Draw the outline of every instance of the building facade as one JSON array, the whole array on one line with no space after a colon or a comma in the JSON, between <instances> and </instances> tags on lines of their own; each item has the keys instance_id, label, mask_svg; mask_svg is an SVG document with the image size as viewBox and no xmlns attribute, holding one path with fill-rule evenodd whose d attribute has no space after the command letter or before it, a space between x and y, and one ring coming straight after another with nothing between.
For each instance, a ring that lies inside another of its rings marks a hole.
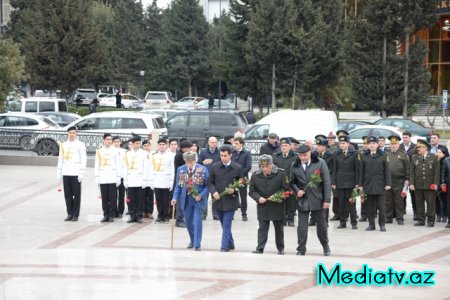
<instances>
[{"instance_id":1,"label":"building facade","mask_svg":"<svg viewBox=\"0 0 450 300\"><path fill-rule=\"evenodd\" d=\"M11 9L10 0L0 0L0 34L2 34L7 23L9 22L10 18Z\"/></svg>"}]
</instances>

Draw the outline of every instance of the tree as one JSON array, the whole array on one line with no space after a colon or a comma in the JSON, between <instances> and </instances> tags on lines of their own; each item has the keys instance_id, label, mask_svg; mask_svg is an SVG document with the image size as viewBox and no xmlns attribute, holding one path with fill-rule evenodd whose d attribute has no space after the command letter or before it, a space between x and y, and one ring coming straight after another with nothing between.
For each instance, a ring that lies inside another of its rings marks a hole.
<instances>
[{"instance_id":1,"label":"tree","mask_svg":"<svg viewBox=\"0 0 450 300\"><path fill-rule=\"evenodd\" d=\"M158 58L161 83L161 87L165 89L179 91L186 89L189 96L191 96L209 67L207 63L208 59L208 43L207 39L208 31L208 24L203 14L203 10L197 0L174 0L169 8L164 13L162 25L162 38L159 49L159 54Z\"/></svg>"},{"instance_id":2,"label":"tree","mask_svg":"<svg viewBox=\"0 0 450 300\"><path fill-rule=\"evenodd\" d=\"M18 84L21 80L23 76L24 70L24 64L23 59L20 54L19 46L11 41L10 39L0 39L0 111L4 109L4 102L9 93L15 84Z\"/></svg>"},{"instance_id":3,"label":"tree","mask_svg":"<svg viewBox=\"0 0 450 300\"><path fill-rule=\"evenodd\" d=\"M91 17L92 1L88 0L79 0L75 1L65 0L55 0L50 3L44 0L33 0L27 5L22 1L16 0L11 3L15 9L12 22L8 33L20 46L21 50L25 57L26 72L29 77L29 82L32 86L50 90L62 89L63 94L68 94L76 88L88 84L94 85L97 77L103 72L106 61L107 53L106 45L102 44L98 28L94 25Z\"/></svg>"}]
</instances>

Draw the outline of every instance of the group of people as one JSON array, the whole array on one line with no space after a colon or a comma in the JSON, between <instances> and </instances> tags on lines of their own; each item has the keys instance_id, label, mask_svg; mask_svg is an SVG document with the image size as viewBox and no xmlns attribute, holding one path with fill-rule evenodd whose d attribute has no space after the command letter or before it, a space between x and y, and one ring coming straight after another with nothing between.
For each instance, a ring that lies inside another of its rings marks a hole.
<instances>
[{"instance_id":1,"label":"group of people","mask_svg":"<svg viewBox=\"0 0 450 300\"><path fill-rule=\"evenodd\" d=\"M244 138L240 136L225 137L224 144L219 149L216 137L210 137L205 148L201 150L190 141L160 138L157 142L157 151L152 151L150 141L136 136L128 141L129 150L121 148L121 139L104 133L102 147L95 152L95 183L99 186L102 199L103 218L100 222L112 222L123 215L125 206L123 198L127 195L129 223L141 223L144 217L152 218L154 199L158 210L157 223L167 223L175 215L177 227L186 227L189 235L188 247L201 251L202 222L208 215L208 199L211 198L213 219L221 220L222 232L221 251L227 252L236 248L231 230L236 211L240 209L242 221L247 221L247 195L256 202L259 226L257 247L254 253L263 253L267 241L270 222L274 223L277 254L284 255L284 226L294 227L294 217L298 213L298 240L297 255L305 255L308 230L308 225L316 225L318 238L327 257L331 252L327 233L329 209L331 205L334 215L331 220L340 220L339 229L346 228L349 217L352 229L357 229L358 216L356 210L356 202L361 202L360 222L368 219L369 225L366 230L376 230L375 219L378 215L379 230L386 231L385 223L392 223L394 218L402 226L408 189L412 196L416 226L434 226L435 222L447 221L447 197L443 196L450 181L450 159L442 159L448 155L448 150L439 144L439 135L433 135L430 143L420 139L416 146L410 142L411 135L407 132L400 136L389 136L390 148L385 147L383 137L365 137L362 149L351 142L347 131L337 131L337 140L333 134L316 136L314 140L301 144L293 138L280 138L274 133L269 134L267 143L261 147L258 162L259 169L249 176L252 165L251 152L245 148ZM66 221L78 221L80 209L81 185L86 167L86 147L77 138L76 127L68 128L68 140L60 145L57 173L58 179L63 181L67 212ZM436 220L436 194L438 190L445 201L440 201L439 212Z\"/></svg>"}]
</instances>

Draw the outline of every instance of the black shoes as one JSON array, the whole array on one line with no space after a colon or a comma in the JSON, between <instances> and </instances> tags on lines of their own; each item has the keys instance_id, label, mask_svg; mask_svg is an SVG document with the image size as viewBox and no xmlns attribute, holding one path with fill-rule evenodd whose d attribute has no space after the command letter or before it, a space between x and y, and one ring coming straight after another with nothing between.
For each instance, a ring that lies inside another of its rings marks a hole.
<instances>
[{"instance_id":1,"label":"black shoes","mask_svg":"<svg viewBox=\"0 0 450 300\"><path fill-rule=\"evenodd\" d=\"M375 226L373 225L369 225L366 229L366 231L374 231L375 230Z\"/></svg>"},{"instance_id":2,"label":"black shoes","mask_svg":"<svg viewBox=\"0 0 450 300\"><path fill-rule=\"evenodd\" d=\"M284 255L284 250L278 250L278 255Z\"/></svg>"},{"instance_id":3,"label":"black shoes","mask_svg":"<svg viewBox=\"0 0 450 300\"><path fill-rule=\"evenodd\" d=\"M78 217L74 217L76 216L72 217L71 221L74 222L78 221Z\"/></svg>"},{"instance_id":4,"label":"black shoes","mask_svg":"<svg viewBox=\"0 0 450 300\"><path fill-rule=\"evenodd\" d=\"M164 220L161 218L157 218L155 222L158 223L164 223Z\"/></svg>"},{"instance_id":5,"label":"black shoes","mask_svg":"<svg viewBox=\"0 0 450 300\"><path fill-rule=\"evenodd\" d=\"M336 216L334 216L329 220L333 221L337 221L340 220L340 217L339 217L335 215Z\"/></svg>"},{"instance_id":6,"label":"black shoes","mask_svg":"<svg viewBox=\"0 0 450 300\"><path fill-rule=\"evenodd\" d=\"M366 222L367 221L367 217L360 217L362 218L358 221L361 222Z\"/></svg>"},{"instance_id":7,"label":"black shoes","mask_svg":"<svg viewBox=\"0 0 450 300\"><path fill-rule=\"evenodd\" d=\"M193 244L191 243L190 242L187 246L187 249L192 249L193 248Z\"/></svg>"},{"instance_id":8,"label":"black shoes","mask_svg":"<svg viewBox=\"0 0 450 300\"><path fill-rule=\"evenodd\" d=\"M129 223L133 223L137 221L136 219L132 218L131 218L126 222Z\"/></svg>"},{"instance_id":9,"label":"black shoes","mask_svg":"<svg viewBox=\"0 0 450 300\"><path fill-rule=\"evenodd\" d=\"M116 218L122 218L122 214L118 214L117 213Z\"/></svg>"},{"instance_id":10,"label":"black shoes","mask_svg":"<svg viewBox=\"0 0 450 300\"><path fill-rule=\"evenodd\" d=\"M219 217L216 215L214 215L213 218L213 220L219 220Z\"/></svg>"},{"instance_id":11,"label":"black shoes","mask_svg":"<svg viewBox=\"0 0 450 300\"><path fill-rule=\"evenodd\" d=\"M294 223L295 222L291 220L287 222L287 226L290 227L295 227Z\"/></svg>"},{"instance_id":12,"label":"black shoes","mask_svg":"<svg viewBox=\"0 0 450 300\"><path fill-rule=\"evenodd\" d=\"M301 256L305 256L305 251L298 251L296 254L296 255Z\"/></svg>"},{"instance_id":13,"label":"black shoes","mask_svg":"<svg viewBox=\"0 0 450 300\"><path fill-rule=\"evenodd\" d=\"M316 222L314 221L309 221L308 226L315 226L316 224Z\"/></svg>"},{"instance_id":14,"label":"black shoes","mask_svg":"<svg viewBox=\"0 0 450 300\"><path fill-rule=\"evenodd\" d=\"M386 230L385 226L380 226L380 230L381 232L385 232Z\"/></svg>"},{"instance_id":15,"label":"black shoes","mask_svg":"<svg viewBox=\"0 0 450 300\"><path fill-rule=\"evenodd\" d=\"M390 224L394 222L393 221L392 219L386 219L386 224Z\"/></svg>"},{"instance_id":16,"label":"black shoes","mask_svg":"<svg viewBox=\"0 0 450 300\"><path fill-rule=\"evenodd\" d=\"M109 220L109 222L114 222L114 217L110 217Z\"/></svg>"},{"instance_id":17,"label":"black shoes","mask_svg":"<svg viewBox=\"0 0 450 300\"><path fill-rule=\"evenodd\" d=\"M448 225L445 226L445 228L450 228L450 222L446 224Z\"/></svg>"},{"instance_id":18,"label":"black shoes","mask_svg":"<svg viewBox=\"0 0 450 300\"><path fill-rule=\"evenodd\" d=\"M247 215L242 215L242 221L248 221Z\"/></svg>"},{"instance_id":19,"label":"black shoes","mask_svg":"<svg viewBox=\"0 0 450 300\"><path fill-rule=\"evenodd\" d=\"M359 229L358 228L357 225L352 225L352 229L355 230Z\"/></svg>"},{"instance_id":20,"label":"black shoes","mask_svg":"<svg viewBox=\"0 0 450 300\"><path fill-rule=\"evenodd\" d=\"M337 229L341 229L346 228L346 224L345 223L341 223L337 228Z\"/></svg>"},{"instance_id":21,"label":"black shoes","mask_svg":"<svg viewBox=\"0 0 450 300\"><path fill-rule=\"evenodd\" d=\"M427 227L434 227L435 223L433 222L428 222Z\"/></svg>"},{"instance_id":22,"label":"black shoes","mask_svg":"<svg viewBox=\"0 0 450 300\"><path fill-rule=\"evenodd\" d=\"M252 251L252 253L257 254L263 254L263 250L256 250Z\"/></svg>"},{"instance_id":23,"label":"black shoes","mask_svg":"<svg viewBox=\"0 0 450 300\"><path fill-rule=\"evenodd\" d=\"M64 220L65 221L71 221L72 219L72 215L68 215Z\"/></svg>"},{"instance_id":24,"label":"black shoes","mask_svg":"<svg viewBox=\"0 0 450 300\"><path fill-rule=\"evenodd\" d=\"M413 225L416 226L423 226L426 224L421 222L417 222Z\"/></svg>"},{"instance_id":25,"label":"black shoes","mask_svg":"<svg viewBox=\"0 0 450 300\"><path fill-rule=\"evenodd\" d=\"M229 249L222 248L221 247L220 252L228 252L231 250Z\"/></svg>"},{"instance_id":26,"label":"black shoes","mask_svg":"<svg viewBox=\"0 0 450 300\"><path fill-rule=\"evenodd\" d=\"M199 247L195 247L195 251L201 251L201 248Z\"/></svg>"},{"instance_id":27,"label":"black shoes","mask_svg":"<svg viewBox=\"0 0 450 300\"><path fill-rule=\"evenodd\" d=\"M143 223L142 219L140 218L139 218L135 221L138 223Z\"/></svg>"},{"instance_id":28,"label":"black shoes","mask_svg":"<svg viewBox=\"0 0 450 300\"><path fill-rule=\"evenodd\" d=\"M398 225L404 225L404 220L397 220Z\"/></svg>"},{"instance_id":29,"label":"black shoes","mask_svg":"<svg viewBox=\"0 0 450 300\"><path fill-rule=\"evenodd\" d=\"M186 228L186 224L183 222L176 222L176 225L174 226L182 228Z\"/></svg>"},{"instance_id":30,"label":"black shoes","mask_svg":"<svg viewBox=\"0 0 450 300\"><path fill-rule=\"evenodd\" d=\"M104 217L99 221L103 223L105 222L109 222L109 217Z\"/></svg>"},{"instance_id":31,"label":"black shoes","mask_svg":"<svg viewBox=\"0 0 450 300\"><path fill-rule=\"evenodd\" d=\"M323 253L325 257L326 256L330 256L331 255L331 251L329 246L328 244L323 247L324 249Z\"/></svg>"}]
</instances>

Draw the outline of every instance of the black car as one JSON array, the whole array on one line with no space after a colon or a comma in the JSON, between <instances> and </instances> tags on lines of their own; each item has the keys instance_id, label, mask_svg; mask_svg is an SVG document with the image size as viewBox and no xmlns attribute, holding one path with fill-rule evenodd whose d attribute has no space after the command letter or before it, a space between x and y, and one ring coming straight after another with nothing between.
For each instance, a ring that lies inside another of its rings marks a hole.
<instances>
[{"instance_id":1,"label":"black car","mask_svg":"<svg viewBox=\"0 0 450 300\"><path fill-rule=\"evenodd\" d=\"M71 113L61 112L41 112L36 114L44 116L50 119L56 123L60 126L63 127L67 125L80 118L81 118L79 115Z\"/></svg>"},{"instance_id":2,"label":"black car","mask_svg":"<svg viewBox=\"0 0 450 300\"><path fill-rule=\"evenodd\" d=\"M412 133L410 134L420 136L424 137L429 138L433 132L433 129L428 128L423 126L419 123L416 122L409 119L391 118L384 118L376 121L374 124L387 126L391 126L403 129L404 133L406 131Z\"/></svg>"},{"instance_id":3,"label":"black car","mask_svg":"<svg viewBox=\"0 0 450 300\"><path fill-rule=\"evenodd\" d=\"M219 111L209 110L191 110L178 113L168 119L166 123L168 134L168 136L176 138L186 138L190 140L198 140L203 145L204 141L210 136L214 136L220 139L227 135L234 135L240 128L247 129L248 124L245 118L236 111L226 110Z\"/></svg>"}]
</instances>

